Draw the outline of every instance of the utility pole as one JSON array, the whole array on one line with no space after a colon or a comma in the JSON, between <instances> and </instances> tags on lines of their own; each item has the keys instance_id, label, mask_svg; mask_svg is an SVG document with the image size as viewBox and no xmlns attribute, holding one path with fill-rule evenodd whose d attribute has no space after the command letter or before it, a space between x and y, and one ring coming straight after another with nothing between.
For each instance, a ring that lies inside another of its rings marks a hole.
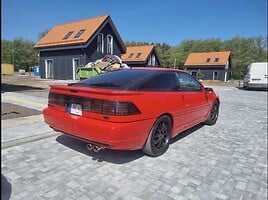
<instances>
[{"instance_id":1,"label":"utility pole","mask_svg":"<svg viewBox=\"0 0 268 200\"><path fill-rule=\"evenodd\" d=\"M13 45L12 58L12 63L14 68L15 68L14 63L14 47Z\"/></svg>"}]
</instances>

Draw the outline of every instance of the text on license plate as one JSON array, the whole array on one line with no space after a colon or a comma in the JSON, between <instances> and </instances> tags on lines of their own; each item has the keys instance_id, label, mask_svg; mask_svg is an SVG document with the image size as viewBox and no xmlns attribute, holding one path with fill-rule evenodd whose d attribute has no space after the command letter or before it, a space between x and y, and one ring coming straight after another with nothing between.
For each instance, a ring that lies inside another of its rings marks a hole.
<instances>
[{"instance_id":1,"label":"text on license plate","mask_svg":"<svg viewBox=\"0 0 268 200\"><path fill-rule=\"evenodd\" d=\"M77 115L82 116L82 105L73 103L71 103L70 105L69 103L68 110L69 113Z\"/></svg>"}]
</instances>

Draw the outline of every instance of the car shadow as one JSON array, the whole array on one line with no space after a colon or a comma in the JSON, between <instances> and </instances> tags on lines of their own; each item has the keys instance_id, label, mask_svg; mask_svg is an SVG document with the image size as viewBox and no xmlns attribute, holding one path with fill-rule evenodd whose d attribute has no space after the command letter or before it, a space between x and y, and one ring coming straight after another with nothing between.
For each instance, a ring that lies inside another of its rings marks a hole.
<instances>
[{"instance_id":1,"label":"car shadow","mask_svg":"<svg viewBox=\"0 0 268 200\"><path fill-rule=\"evenodd\" d=\"M62 134L56 138L56 141L63 145L68 147L74 150L84 154L90 157L92 157L92 160L99 162L103 162L103 161L112 163L117 164L122 164L130 162L140 158L144 156L143 152L139 150L135 150L131 151L131 150L127 151L123 150L119 150L103 149L98 152L91 151L87 150L87 143L74 138L65 134Z\"/></svg>"},{"instance_id":2,"label":"car shadow","mask_svg":"<svg viewBox=\"0 0 268 200\"><path fill-rule=\"evenodd\" d=\"M20 91L35 90L45 90L45 88L30 86L22 85L18 85L10 84L2 83L1 86L1 93L6 92L16 92Z\"/></svg>"},{"instance_id":3,"label":"car shadow","mask_svg":"<svg viewBox=\"0 0 268 200\"><path fill-rule=\"evenodd\" d=\"M84 154L92 158L92 160L99 162L103 162L103 161L112 163L117 164L122 164L126 163L131 162L144 156L146 155L140 150L118 150L104 149L97 152L87 150L87 143L83 141L74 138L65 134L62 134L56 138L56 141L61 144L67 147L76 151ZM175 137L170 140L170 145L191 134L205 125L201 123L201 124L195 126L179 134Z\"/></svg>"},{"instance_id":4,"label":"car shadow","mask_svg":"<svg viewBox=\"0 0 268 200\"><path fill-rule=\"evenodd\" d=\"M9 200L11 195L12 189L12 185L11 187L10 181L9 183L5 176L4 177L2 173L1 175L1 199L4 200Z\"/></svg>"},{"instance_id":5,"label":"car shadow","mask_svg":"<svg viewBox=\"0 0 268 200\"><path fill-rule=\"evenodd\" d=\"M197 130L203 127L205 125L202 123L199 124L187 130L180 133L176 136L170 140L170 143L171 145L176 142L187 136L191 134Z\"/></svg>"}]
</instances>

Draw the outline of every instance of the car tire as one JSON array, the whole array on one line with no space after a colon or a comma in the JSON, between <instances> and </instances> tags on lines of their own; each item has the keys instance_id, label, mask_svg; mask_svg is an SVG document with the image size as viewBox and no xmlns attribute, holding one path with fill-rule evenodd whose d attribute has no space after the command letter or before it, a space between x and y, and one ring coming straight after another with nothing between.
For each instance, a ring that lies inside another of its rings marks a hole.
<instances>
[{"instance_id":1,"label":"car tire","mask_svg":"<svg viewBox=\"0 0 268 200\"><path fill-rule=\"evenodd\" d=\"M216 100L213 104L213 105L208 118L204 123L207 125L213 125L217 122L219 111L219 104Z\"/></svg>"},{"instance_id":2,"label":"car tire","mask_svg":"<svg viewBox=\"0 0 268 200\"><path fill-rule=\"evenodd\" d=\"M154 124L150 132L146 142L142 150L144 153L150 156L155 157L159 156L166 152L169 146L169 143L171 135L172 126L171 125L171 120L169 116L165 115L164 115L160 117L159 117Z\"/></svg>"}]
</instances>

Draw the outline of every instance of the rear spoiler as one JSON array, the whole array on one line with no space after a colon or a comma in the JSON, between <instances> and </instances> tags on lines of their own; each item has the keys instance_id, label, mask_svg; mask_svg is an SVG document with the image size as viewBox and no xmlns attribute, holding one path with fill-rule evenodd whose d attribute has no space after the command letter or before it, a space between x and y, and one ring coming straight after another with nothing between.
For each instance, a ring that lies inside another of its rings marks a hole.
<instances>
[{"instance_id":1,"label":"rear spoiler","mask_svg":"<svg viewBox=\"0 0 268 200\"><path fill-rule=\"evenodd\" d=\"M109 95L142 95L143 93L143 92L127 90L106 89L101 88L81 87L80 87L69 85L50 85L50 92L57 92L62 93L68 91L71 93L83 92L87 93L91 93Z\"/></svg>"}]
</instances>

